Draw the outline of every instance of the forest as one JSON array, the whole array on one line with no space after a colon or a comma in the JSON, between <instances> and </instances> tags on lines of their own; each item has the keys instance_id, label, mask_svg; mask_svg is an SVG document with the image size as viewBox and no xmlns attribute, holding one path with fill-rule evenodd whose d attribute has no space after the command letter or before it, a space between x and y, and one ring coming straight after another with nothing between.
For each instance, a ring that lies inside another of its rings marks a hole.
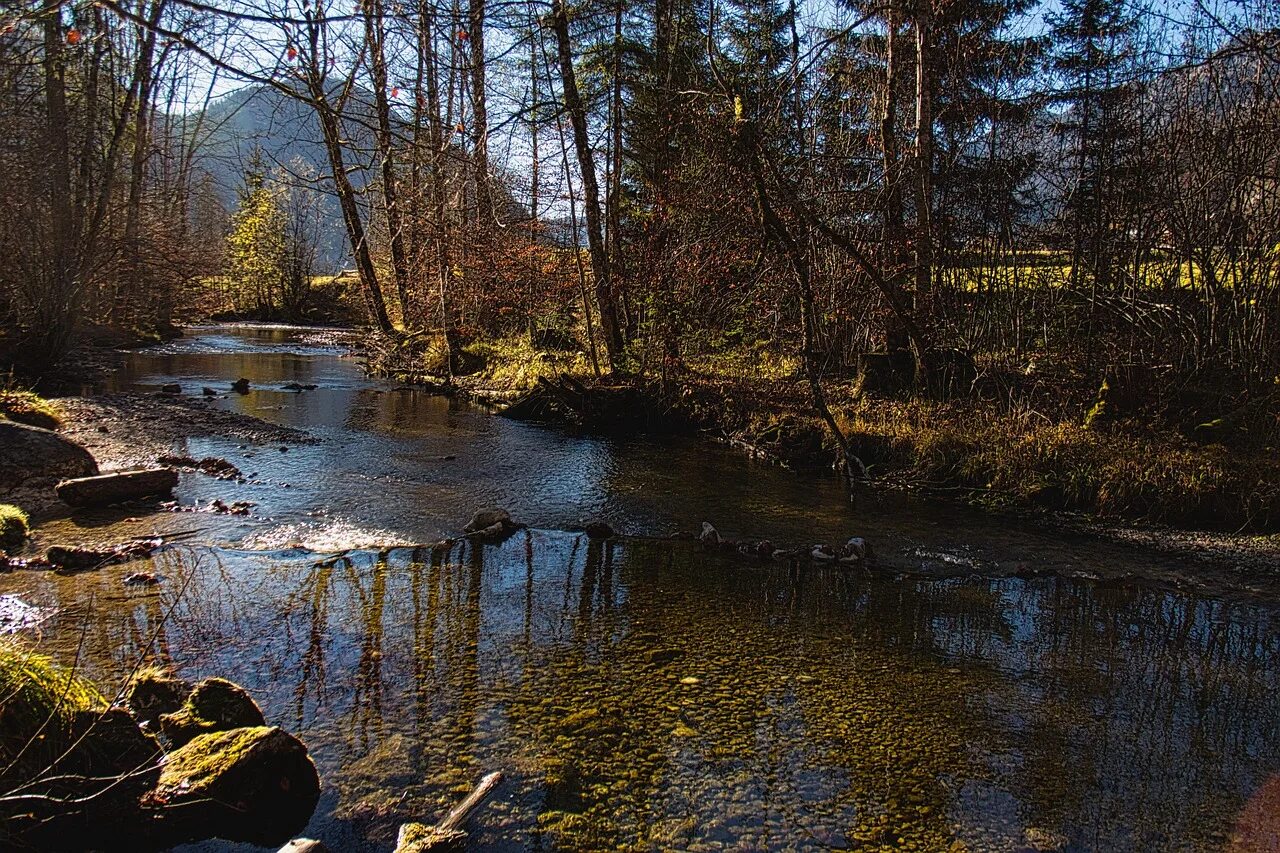
<instances>
[{"instance_id":1,"label":"forest","mask_svg":"<svg viewBox=\"0 0 1280 853\"><path fill-rule=\"evenodd\" d=\"M653 389L662 406L681 400L695 419L778 455L833 464L849 478L1185 524L1268 528L1280 513L1280 21L1267 1L995 0L583 0L358 0L349 6L314 0L49 0L6 4L0 17L0 316L0 359L24 388L87 347L157 340L184 323L213 317L357 324L376 372L450 387L480 380L518 390L540 378Z\"/></svg>"}]
</instances>

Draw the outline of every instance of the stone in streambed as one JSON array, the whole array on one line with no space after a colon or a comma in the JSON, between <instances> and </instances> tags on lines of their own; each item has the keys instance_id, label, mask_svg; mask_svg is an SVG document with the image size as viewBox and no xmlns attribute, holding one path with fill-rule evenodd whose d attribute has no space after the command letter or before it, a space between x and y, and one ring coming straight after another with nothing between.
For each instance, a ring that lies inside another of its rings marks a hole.
<instances>
[{"instance_id":1,"label":"stone in streambed","mask_svg":"<svg viewBox=\"0 0 1280 853\"><path fill-rule=\"evenodd\" d=\"M590 539L604 540L605 539L613 538L616 534L612 527L605 521L596 519L588 521L584 526L584 531Z\"/></svg>"},{"instance_id":2,"label":"stone in streambed","mask_svg":"<svg viewBox=\"0 0 1280 853\"><path fill-rule=\"evenodd\" d=\"M197 684L177 711L160 715L159 720L161 731L174 746L181 746L201 734L247 727L259 727L265 725L263 714L248 692L232 682L219 678L206 678Z\"/></svg>"},{"instance_id":3,"label":"stone in streambed","mask_svg":"<svg viewBox=\"0 0 1280 853\"><path fill-rule=\"evenodd\" d=\"M153 728L158 727L161 715L172 714L180 710L193 690L193 684L159 667L147 666L137 671L129 680L122 695L122 702L141 724Z\"/></svg>"},{"instance_id":4,"label":"stone in streambed","mask_svg":"<svg viewBox=\"0 0 1280 853\"><path fill-rule=\"evenodd\" d=\"M163 816L168 839L174 842L212 837L263 845L280 845L306 826L319 799L319 776L302 741L276 727L255 726L201 734L167 755L156 787L143 802Z\"/></svg>"},{"instance_id":5,"label":"stone in streambed","mask_svg":"<svg viewBox=\"0 0 1280 853\"><path fill-rule=\"evenodd\" d=\"M486 508L476 512L464 528L464 534L476 540L491 542L498 542L504 540L523 526L514 522L508 512L501 508Z\"/></svg>"},{"instance_id":6,"label":"stone in streambed","mask_svg":"<svg viewBox=\"0 0 1280 853\"><path fill-rule=\"evenodd\" d=\"M231 384L231 390L239 394L247 394L250 389L250 384L248 379L242 377Z\"/></svg>"}]
</instances>

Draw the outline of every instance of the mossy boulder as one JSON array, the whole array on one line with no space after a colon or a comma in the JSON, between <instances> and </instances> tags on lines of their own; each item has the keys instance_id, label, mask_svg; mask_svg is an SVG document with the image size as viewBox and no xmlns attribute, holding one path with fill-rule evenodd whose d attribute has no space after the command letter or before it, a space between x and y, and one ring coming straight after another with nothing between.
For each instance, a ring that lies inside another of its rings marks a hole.
<instances>
[{"instance_id":1,"label":"mossy boulder","mask_svg":"<svg viewBox=\"0 0 1280 853\"><path fill-rule=\"evenodd\" d=\"M140 669L130 678L120 699L142 725L155 729L159 728L161 715L177 713L184 705L193 691L193 685L162 668L149 666Z\"/></svg>"},{"instance_id":2,"label":"mossy boulder","mask_svg":"<svg viewBox=\"0 0 1280 853\"><path fill-rule=\"evenodd\" d=\"M316 807L320 791L319 776L302 742L277 727L255 726L200 734L166 756L156 787L144 800L144 805L164 818L167 839L176 842L212 837L263 845L283 844L305 827Z\"/></svg>"},{"instance_id":3,"label":"mossy boulder","mask_svg":"<svg viewBox=\"0 0 1280 853\"><path fill-rule=\"evenodd\" d=\"M265 726L265 719L261 710L246 690L231 682L220 678L206 678L195 685L183 704L175 712L159 714L161 732L176 748L184 745L198 735L240 728Z\"/></svg>"},{"instance_id":4,"label":"mossy boulder","mask_svg":"<svg viewBox=\"0 0 1280 853\"><path fill-rule=\"evenodd\" d=\"M29 520L25 512L15 506L8 504L0 504L0 549L11 550L22 544L27 538L29 534Z\"/></svg>"},{"instance_id":5,"label":"mossy boulder","mask_svg":"<svg viewBox=\"0 0 1280 853\"><path fill-rule=\"evenodd\" d=\"M29 391L6 390L0 392L0 416L14 422L50 430L57 430L62 425L62 414L56 405Z\"/></svg>"}]
</instances>

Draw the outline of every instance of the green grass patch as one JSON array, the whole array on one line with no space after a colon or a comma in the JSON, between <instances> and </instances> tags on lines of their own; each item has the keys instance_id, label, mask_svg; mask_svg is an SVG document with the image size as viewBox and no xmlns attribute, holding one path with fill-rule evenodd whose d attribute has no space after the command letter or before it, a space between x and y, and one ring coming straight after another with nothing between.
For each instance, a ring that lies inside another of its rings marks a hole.
<instances>
[{"instance_id":1,"label":"green grass patch","mask_svg":"<svg viewBox=\"0 0 1280 853\"><path fill-rule=\"evenodd\" d=\"M540 377L553 377L562 374L586 376L591 374L590 356L581 352L560 352L542 351L533 347L526 336L518 335L490 341L479 341L464 348L464 353L474 359L480 367L473 377L481 384L509 390L526 390L533 387Z\"/></svg>"},{"instance_id":2,"label":"green grass patch","mask_svg":"<svg viewBox=\"0 0 1280 853\"><path fill-rule=\"evenodd\" d=\"M53 403L29 391L13 390L0 390L0 416L18 423L52 430L56 430L62 425L63 417L61 410Z\"/></svg>"},{"instance_id":3,"label":"green grass patch","mask_svg":"<svg viewBox=\"0 0 1280 853\"><path fill-rule=\"evenodd\" d=\"M61 753L72 730L77 712L106 709L108 702L91 682L56 664L51 658L33 651L24 644L12 639L2 639L0 643L0 768L9 767L11 772L20 767L39 770ZM16 778L22 778L23 774L17 771Z\"/></svg>"},{"instance_id":4,"label":"green grass patch","mask_svg":"<svg viewBox=\"0 0 1280 853\"><path fill-rule=\"evenodd\" d=\"M23 543L29 535L29 519L26 513L19 508L9 504L0 504L0 549L11 549Z\"/></svg>"}]
</instances>

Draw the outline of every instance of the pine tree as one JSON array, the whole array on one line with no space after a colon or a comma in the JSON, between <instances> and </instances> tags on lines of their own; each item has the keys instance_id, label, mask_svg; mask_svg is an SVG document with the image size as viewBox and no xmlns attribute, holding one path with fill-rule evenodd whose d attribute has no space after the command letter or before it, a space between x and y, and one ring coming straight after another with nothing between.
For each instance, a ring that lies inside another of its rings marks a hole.
<instances>
[{"instance_id":1,"label":"pine tree","mask_svg":"<svg viewBox=\"0 0 1280 853\"><path fill-rule=\"evenodd\" d=\"M1130 166L1134 127L1126 109L1135 94L1127 73L1136 53L1134 42L1138 22L1123 0L1064 0L1060 13L1049 17L1054 44L1051 67L1060 76L1063 87L1054 99L1066 109L1059 126L1067 141L1065 204L1063 219L1071 242L1071 283L1078 286L1087 272L1095 289L1107 289L1122 251L1121 218L1119 209L1133 176Z\"/></svg>"}]
</instances>

